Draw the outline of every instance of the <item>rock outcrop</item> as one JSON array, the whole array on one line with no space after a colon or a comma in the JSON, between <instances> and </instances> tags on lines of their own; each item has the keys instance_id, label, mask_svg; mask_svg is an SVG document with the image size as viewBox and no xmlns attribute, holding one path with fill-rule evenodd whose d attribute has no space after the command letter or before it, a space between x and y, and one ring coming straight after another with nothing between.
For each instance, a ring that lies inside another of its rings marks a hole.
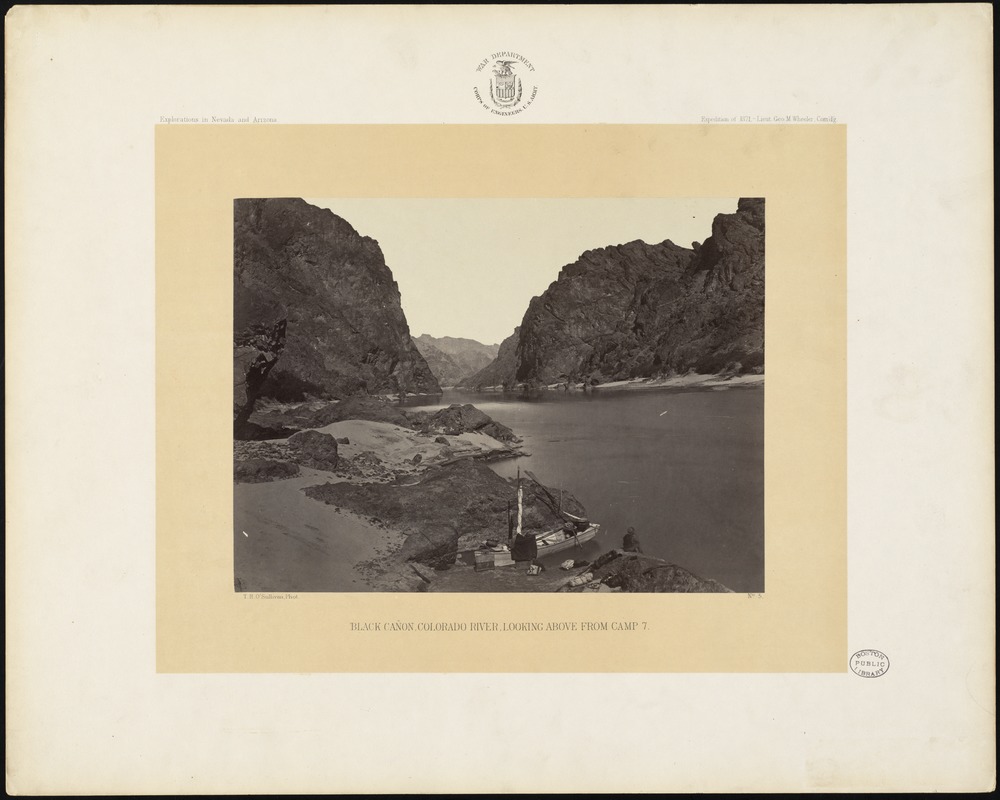
<instances>
[{"instance_id":1,"label":"rock outcrop","mask_svg":"<svg viewBox=\"0 0 1000 800\"><path fill-rule=\"evenodd\" d=\"M517 327L511 336L507 337L499 346L495 360L477 372L461 381L459 385L477 390L487 387L501 387L505 389L511 389L515 386L518 367L517 353L519 342L520 327Z\"/></svg>"},{"instance_id":2,"label":"rock outcrop","mask_svg":"<svg viewBox=\"0 0 1000 800\"><path fill-rule=\"evenodd\" d=\"M269 459L255 458L253 459L239 460L234 462L234 478L236 483L259 483L290 478L299 474L299 468L297 464L285 461L280 461Z\"/></svg>"},{"instance_id":3,"label":"rock outcrop","mask_svg":"<svg viewBox=\"0 0 1000 800\"><path fill-rule=\"evenodd\" d=\"M431 435L440 434L456 435L471 432L483 433L502 442L515 442L520 441L510 428L498 422L471 404L455 404L435 412L405 409L382 398L358 395L339 402L319 403L306 403L260 410L253 415L252 423L261 429L288 431L287 435L296 430L321 428L334 423L349 420L361 420L387 423Z\"/></svg>"},{"instance_id":4,"label":"rock outcrop","mask_svg":"<svg viewBox=\"0 0 1000 800\"><path fill-rule=\"evenodd\" d=\"M338 444L334 436L311 430L306 430L295 434L288 439L288 443L297 463L323 470L331 470L336 469L338 462Z\"/></svg>"},{"instance_id":5,"label":"rock outcrop","mask_svg":"<svg viewBox=\"0 0 1000 800\"><path fill-rule=\"evenodd\" d=\"M425 334L413 339L414 343L420 351L441 386L456 386L491 363L498 355L499 345L486 345L471 339L448 337L438 338Z\"/></svg>"},{"instance_id":6,"label":"rock outcrop","mask_svg":"<svg viewBox=\"0 0 1000 800\"><path fill-rule=\"evenodd\" d=\"M496 361L466 382L471 386L562 383L567 381L595 383L692 371L707 374L763 373L764 287L764 199L740 199L736 213L716 216L711 235L705 242L686 249L668 240L652 245L640 241L589 251L562 269L557 280L539 297L533 298L515 335L503 343Z\"/></svg>"},{"instance_id":7,"label":"rock outcrop","mask_svg":"<svg viewBox=\"0 0 1000 800\"><path fill-rule=\"evenodd\" d=\"M652 307L647 325L657 333L650 344L658 367L675 372L693 371L708 374L762 374L764 369L765 217L765 203L762 198L740 199L736 213L719 215L714 219L711 237L698 247L685 275L677 302Z\"/></svg>"},{"instance_id":8,"label":"rock outcrop","mask_svg":"<svg viewBox=\"0 0 1000 800\"><path fill-rule=\"evenodd\" d=\"M302 429L323 427L333 423L352 419L391 423L403 427L411 427L410 419L400 407L381 398L362 395L358 395L339 402L309 404L280 408L273 408L255 415L253 420L265 425L283 425Z\"/></svg>"},{"instance_id":9,"label":"rock outcrop","mask_svg":"<svg viewBox=\"0 0 1000 800\"><path fill-rule=\"evenodd\" d=\"M410 412L409 417L413 426L417 429L427 433L442 433L454 436L466 432L476 432L483 433L500 441L510 442L519 440L511 429L495 420L471 404L453 404L434 413L422 412Z\"/></svg>"},{"instance_id":10,"label":"rock outcrop","mask_svg":"<svg viewBox=\"0 0 1000 800\"><path fill-rule=\"evenodd\" d=\"M383 422L409 427L409 419L399 407L381 398L362 395L358 395L341 401L325 402L312 402L266 406L255 411L251 421L260 425L276 427L281 426L297 430L321 428L336 422L352 419Z\"/></svg>"},{"instance_id":11,"label":"rock outcrop","mask_svg":"<svg viewBox=\"0 0 1000 800\"><path fill-rule=\"evenodd\" d=\"M233 359L234 363L233 392L234 432L237 438L241 438L257 399L260 395L268 375L276 364L285 344L286 322L282 317L271 325L253 324L234 335Z\"/></svg>"},{"instance_id":12,"label":"rock outcrop","mask_svg":"<svg viewBox=\"0 0 1000 800\"><path fill-rule=\"evenodd\" d=\"M417 588L434 593L449 592L542 592L578 593L601 592L645 593L731 593L730 589L714 580L706 580L676 565L663 560L617 550L606 553L593 562L578 561L569 569L559 569L550 563L544 572L532 575L522 566L509 566L481 572L476 572L473 566L459 565L444 571L436 571L427 575L428 584Z\"/></svg>"},{"instance_id":13,"label":"rock outcrop","mask_svg":"<svg viewBox=\"0 0 1000 800\"><path fill-rule=\"evenodd\" d=\"M585 569L592 574L594 580L626 593L732 593L730 589L714 580L702 578L675 564L649 556L621 550L612 550L605 553ZM585 587L573 587L566 584L562 591L585 591Z\"/></svg>"},{"instance_id":14,"label":"rock outcrop","mask_svg":"<svg viewBox=\"0 0 1000 800\"><path fill-rule=\"evenodd\" d=\"M407 539L397 556L401 560L414 560L430 565L453 564L459 550L478 545L487 539L507 540L508 525L507 514L510 507L516 508L516 487L514 482L501 478L487 466L475 461L462 461L428 471L415 485L330 483L303 489L308 496L326 503L348 509L363 516L376 518L388 525L407 534ZM549 530L563 521L542 490L526 479L522 483L524 499L523 524L526 530ZM583 507L570 493L563 493L563 509L579 516L586 515ZM559 489L550 489L549 493L558 493Z\"/></svg>"},{"instance_id":15,"label":"rock outcrop","mask_svg":"<svg viewBox=\"0 0 1000 800\"><path fill-rule=\"evenodd\" d=\"M400 293L376 240L360 235L346 220L298 199L237 199L234 203L234 329L240 331L256 325L268 328L286 319L286 337L280 361L269 370L259 395L294 402L310 396L329 398L361 393L440 392L440 387L413 342L400 303Z\"/></svg>"}]
</instances>

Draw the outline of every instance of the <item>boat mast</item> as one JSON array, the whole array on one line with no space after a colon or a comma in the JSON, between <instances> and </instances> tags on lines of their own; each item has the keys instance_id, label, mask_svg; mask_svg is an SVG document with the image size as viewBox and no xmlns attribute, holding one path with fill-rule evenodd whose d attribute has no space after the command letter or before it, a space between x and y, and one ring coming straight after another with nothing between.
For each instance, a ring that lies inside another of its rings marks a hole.
<instances>
[{"instance_id":1,"label":"boat mast","mask_svg":"<svg viewBox=\"0 0 1000 800\"><path fill-rule=\"evenodd\" d=\"M523 496L523 492L521 484L520 471L518 466L517 477L517 499L518 503L517 516L517 534L519 537L522 533Z\"/></svg>"}]
</instances>

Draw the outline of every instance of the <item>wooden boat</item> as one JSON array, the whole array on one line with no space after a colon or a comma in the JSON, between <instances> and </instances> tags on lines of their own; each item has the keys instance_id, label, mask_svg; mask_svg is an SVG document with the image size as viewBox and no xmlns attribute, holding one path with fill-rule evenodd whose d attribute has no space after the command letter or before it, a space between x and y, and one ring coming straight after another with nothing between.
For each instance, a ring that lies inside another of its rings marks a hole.
<instances>
[{"instance_id":1,"label":"wooden boat","mask_svg":"<svg viewBox=\"0 0 1000 800\"><path fill-rule=\"evenodd\" d=\"M587 528L582 531L571 534L562 528L538 535L536 539L538 557L542 557L567 550L594 539L600 528L598 523L590 523Z\"/></svg>"},{"instance_id":2,"label":"wooden boat","mask_svg":"<svg viewBox=\"0 0 1000 800\"><path fill-rule=\"evenodd\" d=\"M535 535L535 559L569 550L594 539L600 529L600 525L561 510L543 485L529 472L528 474L540 487L553 503L552 510L559 514L567 523L560 528ZM493 546L484 546L473 551L476 571L512 565L516 562L513 558L514 544L504 548L497 542L492 542ZM517 538L522 535L523 509L523 494L519 467L517 478L517 509L516 528ZM512 535L511 542L518 541L513 535L515 528L508 503L508 529Z\"/></svg>"}]
</instances>

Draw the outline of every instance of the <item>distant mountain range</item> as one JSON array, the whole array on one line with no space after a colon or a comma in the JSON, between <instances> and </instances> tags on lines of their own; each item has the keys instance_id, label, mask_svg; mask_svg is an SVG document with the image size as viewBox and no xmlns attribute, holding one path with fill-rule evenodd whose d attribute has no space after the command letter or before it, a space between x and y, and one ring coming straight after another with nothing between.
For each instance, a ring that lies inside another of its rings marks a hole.
<instances>
[{"instance_id":1,"label":"distant mountain range","mask_svg":"<svg viewBox=\"0 0 1000 800\"><path fill-rule=\"evenodd\" d=\"M471 339L451 337L434 337L424 334L412 340L422 355L441 386L455 386L479 372L497 357L500 345L486 345Z\"/></svg>"},{"instance_id":2,"label":"distant mountain range","mask_svg":"<svg viewBox=\"0 0 1000 800\"><path fill-rule=\"evenodd\" d=\"M709 239L686 249L668 240L652 245L639 241L584 252L577 261L562 268L558 277L541 296L531 299L520 326L501 345L495 361L462 383L467 387L543 385L567 381L594 383L691 371L709 374L763 374L765 203L761 198L740 199L736 213L716 215Z\"/></svg>"}]
</instances>

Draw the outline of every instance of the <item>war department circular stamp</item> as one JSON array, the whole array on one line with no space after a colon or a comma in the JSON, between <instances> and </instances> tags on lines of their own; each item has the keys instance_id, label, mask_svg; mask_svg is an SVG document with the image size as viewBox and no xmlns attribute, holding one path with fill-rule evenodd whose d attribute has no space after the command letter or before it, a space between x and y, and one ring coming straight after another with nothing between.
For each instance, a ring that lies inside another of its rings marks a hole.
<instances>
[{"instance_id":1,"label":"war department circular stamp","mask_svg":"<svg viewBox=\"0 0 1000 800\"><path fill-rule=\"evenodd\" d=\"M512 51L498 51L485 58L476 66L477 80L473 90L476 99L482 107L494 114L501 116L511 116L521 113L533 103L537 95L537 85L535 81L535 67L528 59Z\"/></svg>"},{"instance_id":2,"label":"war department circular stamp","mask_svg":"<svg viewBox=\"0 0 1000 800\"><path fill-rule=\"evenodd\" d=\"M876 678L882 676L889 669L889 658L879 650L867 649L856 652L850 659L850 665L853 672L861 677L870 678Z\"/></svg>"}]
</instances>

